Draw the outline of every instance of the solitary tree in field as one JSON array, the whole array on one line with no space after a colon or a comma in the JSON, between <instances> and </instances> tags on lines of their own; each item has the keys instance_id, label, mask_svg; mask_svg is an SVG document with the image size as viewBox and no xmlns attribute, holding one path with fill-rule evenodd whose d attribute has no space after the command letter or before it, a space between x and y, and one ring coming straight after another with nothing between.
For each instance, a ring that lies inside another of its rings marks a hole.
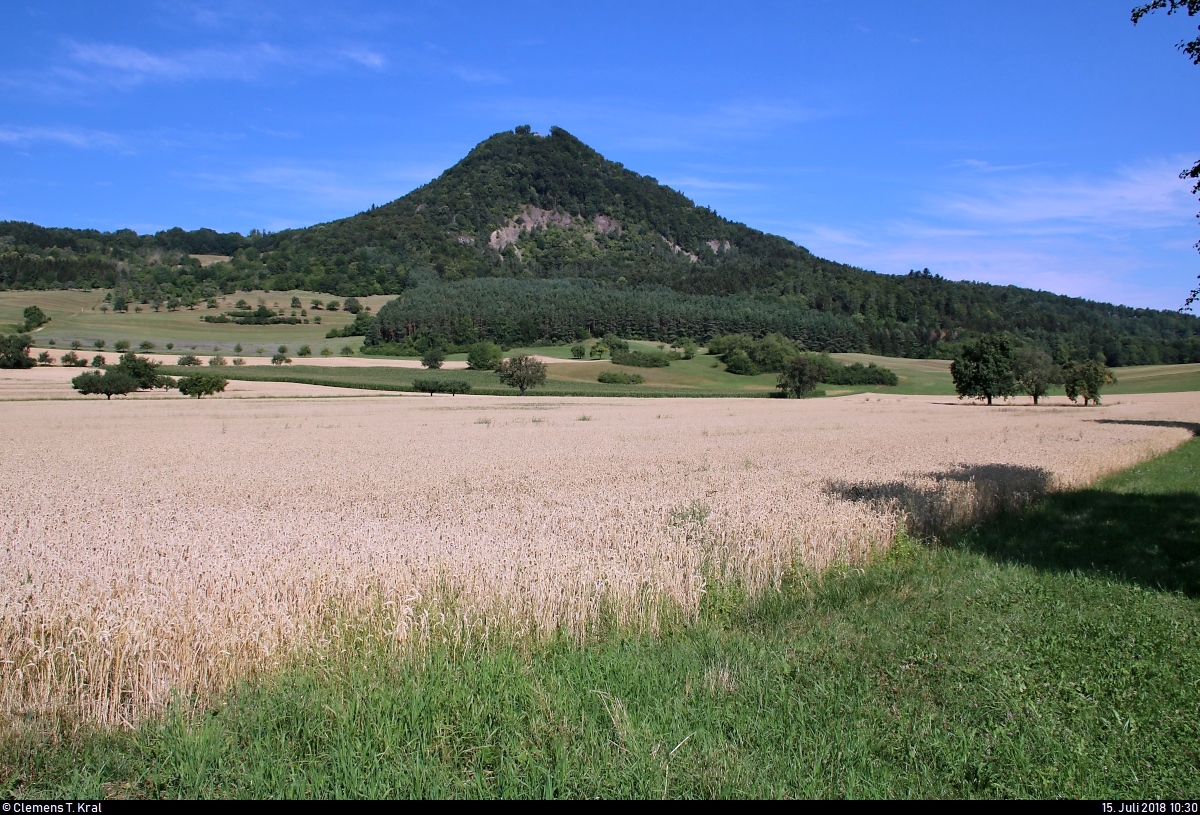
<instances>
[{"instance_id":1,"label":"solitary tree in field","mask_svg":"<svg viewBox=\"0 0 1200 815\"><path fill-rule=\"evenodd\" d=\"M1026 347L1017 352L1014 361L1014 378L1021 391L1031 396L1036 406L1041 396L1045 395L1049 387L1062 382L1062 372L1047 353L1038 348Z\"/></svg>"},{"instance_id":2,"label":"solitary tree in field","mask_svg":"<svg viewBox=\"0 0 1200 815\"><path fill-rule=\"evenodd\" d=\"M28 351L32 344L30 338L22 333L5 336L0 336L0 368L11 369L21 369L34 367L36 363L29 355Z\"/></svg>"},{"instance_id":3,"label":"solitary tree in field","mask_svg":"<svg viewBox=\"0 0 1200 815\"><path fill-rule=\"evenodd\" d=\"M786 396L802 397L815 389L823 374L823 369L807 355L796 355L787 365L786 369L779 376L777 382L777 388Z\"/></svg>"},{"instance_id":4,"label":"solitary tree in field","mask_svg":"<svg viewBox=\"0 0 1200 815\"><path fill-rule=\"evenodd\" d=\"M442 348L435 346L431 346L422 357L421 362L424 367L431 370L440 369L445 358L445 353Z\"/></svg>"},{"instance_id":5,"label":"solitary tree in field","mask_svg":"<svg viewBox=\"0 0 1200 815\"><path fill-rule=\"evenodd\" d=\"M959 398L985 398L990 406L994 397L1014 396L1017 392L1013 373L1014 359L1012 349L1007 339L996 335L986 335L973 342L965 343L958 357L951 363L951 373Z\"/></svg>"},{"instance_id":6,"label":"solitary tree in field","mask_svg":"<svg viewBox=\"0 0 1200 815\"><path fill-rule=\"evenodd\" d=\"M181 377L177 386L180 392L190 397L200 398L204 396L223 392L228 384L226 379L212 374L195 374Z\"/></svg>"},{"instance_id":7,"label":"solitary tree in field","mask_svg":"<svg viewBox=\"0 0 1200 815\"><path fill-rule=\"evenodd\" d=\"M1072 403L1082 396L1084 406L1088 406L1089 400L1095 404L1100 404L1100 390L1106 384L1114 384L1117 380L1103 363L1096 360L1088 360L1068 364L1064 370L1064 383L1066 394Z\"/></svg>"},{"instance_id":8,"label":"solitary tree in field","mask_svg":"<svg viewBox=\"0 0 1200 815\"><path fill-rule=\"evenodd\" d=\"M517 388L523 397L528 388L536 387L545 383L547 374L547 365L531 356L523 355L517 355L500 362L496 369L501 381L510 387Z\"/></svg>"}]
</instances>

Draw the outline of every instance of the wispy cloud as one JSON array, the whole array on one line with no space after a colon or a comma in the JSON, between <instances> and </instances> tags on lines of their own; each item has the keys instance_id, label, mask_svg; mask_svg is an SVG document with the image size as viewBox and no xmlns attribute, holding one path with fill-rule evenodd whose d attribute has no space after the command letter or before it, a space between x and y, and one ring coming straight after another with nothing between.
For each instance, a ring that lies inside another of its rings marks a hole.
<instances>
[{"instance_id":1,"label":"wispy cloud","mask_svg":"<svg viewBox=\"0 0 1200 815\"><path fill-rule=\"evenodd\" d=\"M263 81L285 70L306 75L367 69L378 72L388 68L388 59L379 50L360 45L298 50L264 42L249 43L235 47L185 49L160 53L125 44L104 42L67 42L60 58L53 64L40 70L29 69L0 76L0 85L51 94L91 93L103 89L126 91L153 84L216 80L250 82Z\"/></svg>"},{"instance_id":2,"label":"wispy cloud","mask_svg":"<svg viewBox=\"0 0 1200 815\"><path fill-rule=\"evenodd\" d=\"M967 192L959 190L928 196L919 207L903 216L876 223L811 223L782 226L781 232L817 253L869 269L894 274L925 267L953 279L985 280L1134 305L1161 308L1176 308L1194 273L1186 271L1194 237L1195 202L1177 176L1182 159L1159 159L1119 169L1106 176L1054 178L1045 174L967 181L975 188Z\"/></svg>"},{"instance_id":3,"label":"wispy cloud","mask_svg":"<svg viewBox=\"0 0 1200 815\"><path fill-rule=\"evenodd\" d=\"M933 203L933 209L964 220L1041 232L1107 225L1130 229L1162 227L1180 223L1182 215L1193 206L1187 185L1178 178L1178 168L1185 163L1181 160L1160 160L1118 170L1114 175L1106 178L1066 178L1026 177L1014 182L989 185L973 193L950 195Z\"/></svg>"},{"instance_id":4,"label":"wispy cloud","mask_svg":"<svg viewBox=\"0 0 1200 815\"><path fill-rule=\"evenodd\" d=\"M1031 163L1012 165L997 165L985 160L966 158L952 163L951 166L957 168L963 168L981 173L1007 173L1038 168L1045 165L1037 163Z\"/></svg>"},{"instance_id":5,"label":"wispy cloud","mask_svg":"<svg viewBox=\"0 0 1200 815\"><path fill-rule=\"evenodd\" d=\"M363 66L376 70L382 70L387 64L386 58L381 54L375 51L358 48L341 51L342 55L348 60Z\"/></svg>"},{"instance_id":6,"label":"wispy cloud","mask_svg":"<svg viewBox=\"0 0 1200 815\"><path fill-rule=\"evenodd\" d=\"M55 143L82 149L98 148L113 148L123 145L123 138L110 132L64 127L33 126L29 127L0 125L0 144L19 146L25 146L37 143Z\"/></svg>"},{"instance_id":7,"label":"wispy cloud","mask_svg":"<svg viewBox=\"0 0 1200 815\"><path fill-rule=\"evenodd\" d=\"M147 82L201 79L228 79L251 80L259 76L266 70L295 62L293 54L265 42L234 49L195 49L168 56L154 54L135 47L106 43L73 44L68 53L70 66L60 68L57 72L60 77L80 81L129 87Z\"/></svg>"}]
</instances>

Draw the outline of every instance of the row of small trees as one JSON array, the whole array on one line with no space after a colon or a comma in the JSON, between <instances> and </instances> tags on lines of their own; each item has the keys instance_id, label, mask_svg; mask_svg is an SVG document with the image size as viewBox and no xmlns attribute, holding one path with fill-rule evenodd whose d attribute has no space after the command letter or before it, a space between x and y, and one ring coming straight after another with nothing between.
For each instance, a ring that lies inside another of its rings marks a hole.
<instances>
[{"instance_id":1,"label":"row of small trees","mask_svg":"<svg viewBox=\"0 0 1200 815\"><path fill-rule=\"evenodd\" d=\"M1100 403L1100 391L1104 385L1116 383L1116 379L1105 365L1097 360L1084 360L1058 365L1042 349L1027 347L1015 351L1007 338L997 335L989 335L964 344L961 352L951 365L951 373L958 397L986 399L988 406L998 397L1010 397L1022 393L1032 397L1035 405L1053 386L1062 385L1073 403L1082 397L1084 405Z\"/></svg>"},{"instance_id":2,"label":"row of small trees","mask_svg":"<svg viewBox=\"0 0 1200 815\"><path fill-rule=\"evenodd\" d=\"M81 395L104 395L108 400L114 395L126 395L140 390L169 389L175 388L185 395L197 398L223 392L227 385L227 380L214 374L200 373L175 379L158 373L159 364L131 353L124 354L117 364L106 368L103 373L94 371L75 377L71 384Z\"/></svg>"}]
</instances>

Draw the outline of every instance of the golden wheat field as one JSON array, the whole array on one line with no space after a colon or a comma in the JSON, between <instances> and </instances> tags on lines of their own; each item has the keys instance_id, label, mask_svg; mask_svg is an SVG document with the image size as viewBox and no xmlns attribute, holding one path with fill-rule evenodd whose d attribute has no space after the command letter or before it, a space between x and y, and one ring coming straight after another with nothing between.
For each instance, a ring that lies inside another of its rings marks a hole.
<instances>
[{"instance_id":1,"label":"golden wheat field","mask_svg":"<svg viewBox=\"0 0 1200 815\"><path fill-rule=\"evenodd\" d=\"M976 407L937 397L853 397L820 400L552 400L476 397L412 398L5 402L0 407L7 433L0 487L0 698L10 726L30 721L127 725L158 709L174 695L196 700L312 649L338 648L343 637L368 636L409 649L436 637L471 643L543 637L559 630L582 640L600 623L653 631L667 614L694 615L713 581L735 581L752 593L776 585L788 571L861 560L888 546L903 522L926 535L1163 452L1190 435L1181 423L1198 415L1200 393L1115 397L1105 407Z\"/></svg>"}]
</instances>

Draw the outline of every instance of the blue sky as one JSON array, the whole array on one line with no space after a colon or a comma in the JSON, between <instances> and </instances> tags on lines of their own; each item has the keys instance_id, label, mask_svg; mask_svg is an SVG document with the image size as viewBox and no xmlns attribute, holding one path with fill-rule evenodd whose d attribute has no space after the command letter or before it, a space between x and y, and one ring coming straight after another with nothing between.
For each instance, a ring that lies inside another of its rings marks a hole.
<instances>
[{"instance_id":1,"label":"blue sky","mask_svg":"<svg viewBox=\"0 0 1200 815\"><path fill-rule=\"evenodd\" d=\"M793 239L820 255L890 274L926 267L947 277L1015 284L1139 306L1177 309L1200 271L1198 203L1177 173L1200 155L1200 72L1173 47L1196 30L1196 20L1159 15L1132 27L1129 0L1010 0L1004 2L586 3L73 3L8 1L0 34L0 217L49 225L151 231L176 225L242 231L300 226L342 217L395 198L438 175L489 134L527 123L541 133L558 124L612 159L669 184L725 216Z\"/></svg>"}]
</instances>

